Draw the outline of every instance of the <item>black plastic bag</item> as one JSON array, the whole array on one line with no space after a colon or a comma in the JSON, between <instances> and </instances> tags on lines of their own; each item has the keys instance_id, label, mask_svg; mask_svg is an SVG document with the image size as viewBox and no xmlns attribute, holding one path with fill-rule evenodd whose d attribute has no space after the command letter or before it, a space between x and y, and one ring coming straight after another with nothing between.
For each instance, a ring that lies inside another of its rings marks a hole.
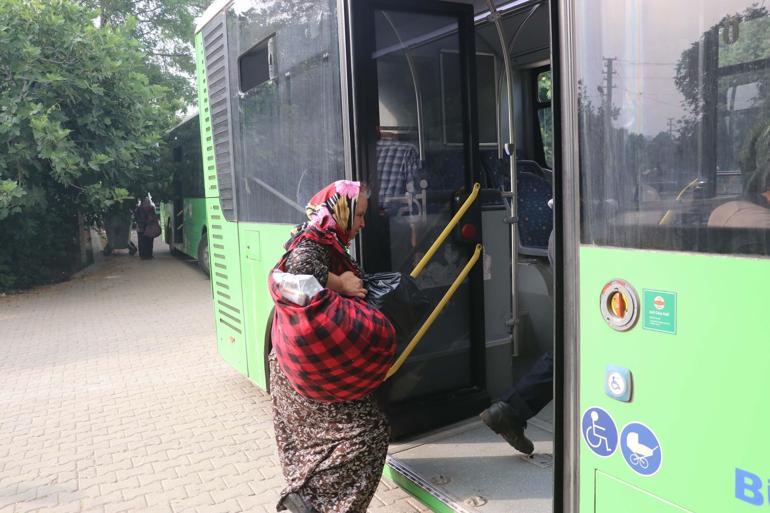
<instances>
[{"instance_id":1,"label":"black plastic bag","mask_svg":"<svg viewBox=\"0 0 770 513\"><path fill-rule=\"evenodd\" d=\"M430 311L430 305L427 297L417 286L411 276L396 272L384 272L365 275L363 279L364 286L367 290L366 302L379 309L393 324L400 347L409 341L414 332L419 328L426 319Z\"/></svg>"}]
</instances>

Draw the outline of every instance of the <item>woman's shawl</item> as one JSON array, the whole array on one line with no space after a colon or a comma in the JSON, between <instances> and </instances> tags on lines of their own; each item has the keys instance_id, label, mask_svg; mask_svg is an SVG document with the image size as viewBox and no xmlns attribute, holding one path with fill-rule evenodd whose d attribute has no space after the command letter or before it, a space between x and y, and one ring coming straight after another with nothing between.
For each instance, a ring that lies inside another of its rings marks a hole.
<instances>
[{"instance_id":1,"label":"woman's shawl","mask_svg":"<svg viewBox=\"0 0 770 513\"><path fill-rule=\"evenodd\" d=\"M392 324L381 312L361 299L347 297L327 288L313 297L308 305L300 306L283 299L271 275L269 280L271 295L275 303L275 315L271 334L273 347L279 363L292 387L301 395L318 401L333 402L361 399L375 389L384 381L387 371L393 363L395 354L395 333ZM285 259L276 267L283 272Z\"/></svg>"}]
</instances>

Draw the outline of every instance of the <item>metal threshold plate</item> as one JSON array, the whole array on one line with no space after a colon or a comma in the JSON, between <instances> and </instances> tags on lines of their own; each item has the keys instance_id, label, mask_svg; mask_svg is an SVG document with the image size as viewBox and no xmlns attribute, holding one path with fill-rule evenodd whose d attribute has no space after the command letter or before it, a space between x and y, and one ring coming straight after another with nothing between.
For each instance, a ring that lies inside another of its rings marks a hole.
<instances>
[{"instance_id":1,"label":"metal threshold plate","mask_svg":"<svg viewBox=\"0 0 770 513\"><path fill-rule=\"evenodd\" d=\"M535 454L531 458L518 453L499 436L487 428L480 420L473 419L408 442L391 445L388 458L389 465L435 496L452 509L461 513L552 513L553 462L553 437L550 432L530 422L527 434L535 444Z\"/></svg>"}]
</instances>

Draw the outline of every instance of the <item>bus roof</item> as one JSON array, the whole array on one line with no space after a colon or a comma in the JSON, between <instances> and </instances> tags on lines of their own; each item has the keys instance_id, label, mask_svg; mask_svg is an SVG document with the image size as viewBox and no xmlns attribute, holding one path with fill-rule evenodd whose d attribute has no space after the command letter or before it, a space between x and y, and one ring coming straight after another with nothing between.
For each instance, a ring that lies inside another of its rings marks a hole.
<instances>
[{"instance_id":1,"label":"bus roof","mask_svg":"<svg viewBox=\"0 0 770 513\"><path fill-rule=\"evenodd\" d=\"M220 12L235 0L215 0L205 11L202 16L198 20L196 26L195 33L200 32L205 25Z\"/></svg>"},{"instance_id":2,"label":"bus roof","mask_svg":"<svg viewBox=\"0 0 770 513\"><path fill-rule=\"evenodd\" d=\"M172 132L181 126L189 122L195 118L198 117L199 112L198 114L197 108L187 115L178 123L166 132L166 134L168 134Z\"/></svg>"},{"instance_id":3,"label":"bus roof","mask_svg":"<svg viewBox=\"0 0 770 513\"><path fill-rule=\"evenodd\" d=\"M202 16L197 21L195 32L196 34L215 16L231 4L235 0L215 0L206 10ZM493 0L499 13L503 13L517 7L531 3L537 3L543 0ZM484 0L458 0L462 3L472 3L476 8L475 22L477 23L486 19L489 15L489 11Z\"/></svg>"}]
</instances>

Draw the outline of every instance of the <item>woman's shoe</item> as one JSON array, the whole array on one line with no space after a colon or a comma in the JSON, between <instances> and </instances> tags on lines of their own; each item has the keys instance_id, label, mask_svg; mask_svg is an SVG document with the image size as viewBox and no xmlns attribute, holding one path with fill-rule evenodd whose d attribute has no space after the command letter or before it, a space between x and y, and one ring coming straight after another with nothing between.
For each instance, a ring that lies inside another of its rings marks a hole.
<instances>
[{"instance_id":1,"label":"woman's shoe","mask_svg":"<svg viewBox=\"0 0 770 513\"><path fill-rule=\"evenodd\" d=\"M287 495L280 503L292 513L319 513L316 509L309 504L302 496L297 493L293 492Z\"/></svg>"}]
</instances>

